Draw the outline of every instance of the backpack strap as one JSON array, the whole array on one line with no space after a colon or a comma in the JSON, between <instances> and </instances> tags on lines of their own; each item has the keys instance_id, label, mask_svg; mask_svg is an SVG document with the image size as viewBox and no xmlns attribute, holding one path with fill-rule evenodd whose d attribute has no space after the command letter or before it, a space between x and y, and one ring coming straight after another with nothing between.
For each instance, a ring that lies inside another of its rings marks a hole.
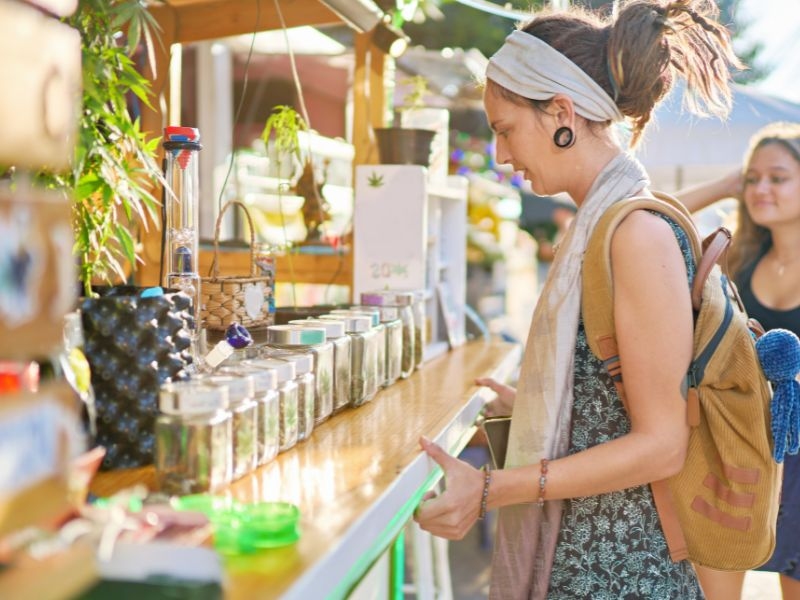
<instances>
[{"instance_id":1,"label":"backpack strap","mask_svg":"<svg viewBox=\"0 0 800 600\"><path fill-rule=\"evenodd\" d=\"M686 232L691 244L695 264L699 263L703 253L697 232L686 208L675 199L664 194L655 194L657 198L639 197L617 202L604 213L590 238L584 258L583 267L582 315L588 344L593 353L604 362L627 412L629 412L622 379L622 373L616 336L613 306L613 284L610 254L612 237L618 225L634 210L652 210L668 216ZM675 562L688 558L688 549L667 480L650 483L654 500L671 558ZM705 273L702 278L696 275L695 284L700 280L700 300L702 296L702 285L709 273Z\"/></svg>"},{"instance_id":2,"label":"backpack strap","mask_svg":"<svg viewBox=\"0 0 800 600\"><path fill-rule=\"evenodd\" d=\"M637 197L615 203L603 215L591 235L584 257L582 271L583 284L582 301L582 314L588 344L593 354L603 361L627 410L627 402L624 394L617 342L613 306L613 283L610 254L613 235L619 224L634 210L651 210L666 215L678 224L688 235L696 265L702 254L699 236L687 211L678 201L664 194L656 193L656 197ZM700 297L702 294L702 284L701 280Z\"/></svg>"}]
</instances>

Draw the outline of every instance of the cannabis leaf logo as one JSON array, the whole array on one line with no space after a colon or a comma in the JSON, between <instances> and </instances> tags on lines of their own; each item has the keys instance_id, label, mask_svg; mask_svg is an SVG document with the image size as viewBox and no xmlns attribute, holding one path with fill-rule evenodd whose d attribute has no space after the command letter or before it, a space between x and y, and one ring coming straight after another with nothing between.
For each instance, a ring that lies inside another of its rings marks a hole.
<instances>
[{"instance_id":1,"label":"cannabis leaf logo","mask_svg":"<svg viewBox=\"0 0 800 600\"><path fill-rule=\"evenodd\" d=\"M368 183L371 187L378 188L384 186L384 176L377 174L373 172L368 179Z\"/></svg>"}]
</instances>

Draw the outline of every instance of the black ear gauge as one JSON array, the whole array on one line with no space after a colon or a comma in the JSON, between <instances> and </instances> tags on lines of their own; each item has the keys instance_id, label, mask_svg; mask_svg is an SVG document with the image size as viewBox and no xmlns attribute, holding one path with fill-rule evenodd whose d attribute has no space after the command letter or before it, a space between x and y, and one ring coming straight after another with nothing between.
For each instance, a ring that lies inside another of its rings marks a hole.
<instances>
[{"instance_id":1,"label":"black ear gauge","mask_svg":"<svg viewBox=\"0 0 800 600\"><path fill-rule=\"evenodd\" d=\"M573 130L570 128L565 126L557 129L553 137L555 145L560 148L569 148L574 144L575 138Z\"/></svg>"}]
</instances>

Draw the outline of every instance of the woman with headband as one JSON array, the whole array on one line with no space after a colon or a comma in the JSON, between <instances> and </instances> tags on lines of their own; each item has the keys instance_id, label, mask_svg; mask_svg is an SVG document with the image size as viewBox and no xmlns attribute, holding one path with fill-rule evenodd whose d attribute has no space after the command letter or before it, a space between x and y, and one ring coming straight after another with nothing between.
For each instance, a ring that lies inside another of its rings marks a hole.
<instances>
[{"instance_id":1,"label":"woman with headband","mask_svg":"<svg viewBox=\"0 0 800 600\"><path fill-rule=\"evenodd\" d=\"M460 539L485 511L501 507L492 572L491 597L500 599L703 598L695 573L688 561L672 563L648 483L667 478L681 471L690 435L681 385L690 364L693 326L690 287L694 273L687 235L665 216L636 210L618 226L611 244L616 331L627 395L627 412L603 364L589 351L581 318L582 257L593 229L607 207L635 196L648 195L648 178L641 165L624 150L610 125L629 120L632 145L639 140L657 102L663 98L677 75L686 79L689 107L725 116L730 109L729 66L740 66L731 49L727 31L713 20L712 2L636 0L625 3L611 23L577 10L538 16L512 33L489 62L483 103L496 138L497 161L521 170L539 196L568 191L579 209L559 249L535 310L516 391L504 386L491 411L512 414L505 468L484 473L448 455L443 449L423 438L420 446L445 470L446 492L427 494L414 517L425 530L448 539Z\"/></svg>"}]
</instances>

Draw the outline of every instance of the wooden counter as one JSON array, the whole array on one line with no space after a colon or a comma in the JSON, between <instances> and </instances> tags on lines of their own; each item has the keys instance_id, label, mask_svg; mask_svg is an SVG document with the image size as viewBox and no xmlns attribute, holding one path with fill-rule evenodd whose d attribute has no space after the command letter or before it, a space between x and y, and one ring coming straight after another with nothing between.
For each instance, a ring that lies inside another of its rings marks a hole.
<instances>
[{"instance_id":1,"label":"wooden counter","mask_svg":"<svg viewBox=\"0 0 800 600\"><path fill-rule=\"evenodd\" d=\"M419 450L418 439L423 434L454 454L463 449L475 430L473 423L484 402L491 398L491 391L474 386L475 377L492 377L505 381L520 361L520 347L503 342L472 342L427 363L421 371L379 393L371 403L335 416L315 430L310 439L229 487L230 494L242 501L282 500L296 503L301 509L302 538L296 545L225 560L229 579L226 597L237 599L345 597L372 564L387 549L409 519L424 492L441 478L441 470ZM103 496L136 482L155 483L152 468L98 475L91 492Z\"/></svg>"}]
</instances>

